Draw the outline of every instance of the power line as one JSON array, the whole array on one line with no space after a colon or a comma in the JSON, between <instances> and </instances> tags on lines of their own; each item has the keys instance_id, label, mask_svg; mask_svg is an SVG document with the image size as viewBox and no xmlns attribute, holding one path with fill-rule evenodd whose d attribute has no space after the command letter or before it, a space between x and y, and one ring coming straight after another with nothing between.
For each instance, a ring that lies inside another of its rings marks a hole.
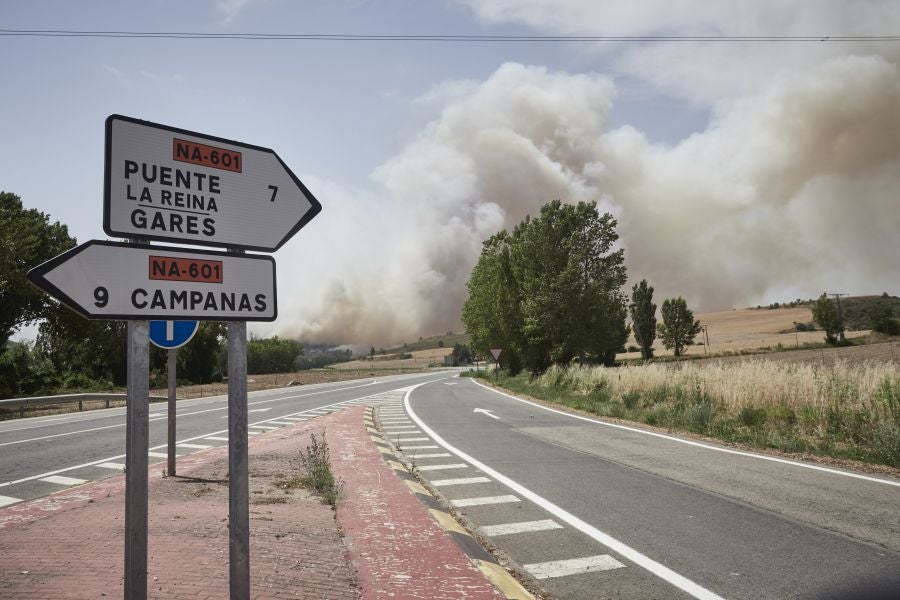
<instances>
[{"instance_id":1,"label":"power line","mask_svg":"<svg viewBox=\"0 0 900 600\"><path fill-rule=\"evenodd\" d=\"M80 30L0 29L0 36L35 37L120 38L155 39L254 40L296 41L387 42L520 43L637 42L641 43L660 42L761 43L808 42L900 42L900 35L845 35L779 36L775 35L753 36L711 35L562 35L555 36L537 35L442 35L422 34L402 35L299 33L219 33L151 31L100 31Z\"/></svg>"}]
</instances>

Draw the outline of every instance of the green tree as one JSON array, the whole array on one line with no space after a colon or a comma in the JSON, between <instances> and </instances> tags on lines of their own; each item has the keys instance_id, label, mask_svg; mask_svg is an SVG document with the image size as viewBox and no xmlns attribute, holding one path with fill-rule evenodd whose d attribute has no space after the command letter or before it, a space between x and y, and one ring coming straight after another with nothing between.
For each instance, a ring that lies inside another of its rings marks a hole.
<instances>
[{"instance_id":1,"label":"green tree","mask_svg":"<svg viewBox=\"0 0 900 600\"><path fill-rule=\"evenodd\" d=\"M815 303L812 309L813 318L820 327L825 331L826 335L825 339L828 344L836 344L843 336L843 328L835 305L824 292Z\"/></svg>"},{"instance_id":2,"label":"green tree","mask_svg":"<svg viewBox=\"0 0 900 600\"><path fill-rule=\"evenodd\" d=\"M48 315L40 325L35 344L35 351L50 360L63 380L90 380L123 387L127 382L127 321L89 320L65 308Z\"/></svg>"},{"instance_id":3,"label":"green tree","mask_svg":"<svg viewBox=\"0 0 900 600\"><path fill-rule=\"evenodd\" d=\"M900 320L895 315L894 305L886 298L882 297L875 302L870 312L870 327L873 331L889 335L900 335Z\"/></svg>"},{"instance_id":4,"label":"green tree","mask_svg":"<svg viewBox=\"0 0 900 600\"><path fill-rule=\"evenodd\" d=\"M251 339L248 343L248 373L257 374L290 372L294 369L296 358L303 354L303 346L299 341L284 339L275 336L271 338Z\"/></svg>"},{"instance_id":5,"label":"green tree","mask_svg":"<svg viewBox=\"0 0 900 600\"><path fill-rule=\"evenodd\" d=\"M663 321L658 327L660 337L665 347L674 351L675 356L681 356L686 346L692 343L695 337L701 330L700 322L694 320L693 312L687 308L686 302L681 296L677 298L664 300L661 310Z\"/></svg>"},{"instance_id":6,"label":"green tree","mask_svg":"<svg viewBox=\"0 0 900 600\"><path fill-rule=\"evenodd\" d=\"M468 346L459 343L455 343L451 355L452 366L457 366L471 364L472 362L472 357Z\"/></svg>"},{"instance_id":7,"label":"green tree","mask_svg":"<svg viewBox=\"0 0 900 600\"><path fill-rule=\"evenodd\" d=\"M648 285L647 280L643 279L633 286L630 307L630 314L632 321L632 331L637 342L640 346L643 359L647 360L653 357L653 344L656 337L657 327L656 313L657 305L652 302L654 288Z\"/></svg>"},{"instance_id":8,"label":"green tree","mask_svg":"<svg viewBox=\"0 0 900 600\"><path fill-rule=\"evenodd\" d=\"M28 270L75 246L76 240L68 234L67 227L57 222L51 223L48 215L35 209L25 209L19 196L6 192L0 192L0 308L0 355L4 351L8 340L22 325L45 318L51 313L60 310L59 306L50 296L34 287L27 281L26 274Z\"/></svg>"},{"instance_id":9,"label":"green tree","mask_svg":"<svg viewBox=\"0 0 900 600\"><path fill-rule=\"evenodd\" d=\"M608 214L600 215L594 202L567 206L556 200L543 206L537 218L528 217L509 234L504 230L486 240L469 282L470 295L463 310L463 319L476 353L487 354L489 347L504 347L503 365L515 371L520 366L535 372L543 371L552 364L568 364L576 357L582 361L611 363L627 338L624 297L620 289L625 281L624 252L610 250L618 237L615 232L616 221Z\"/></svg>"},{"instance_id":10,"label":"green tree","mask_svg":"<svg viewBox=\"0 0 900 600\"><path fill-rule=\"evenodd\" d=\"M226 370L227 352L225 345L227 334L226 324L220 322L201 322L196 333L189 343L178 349L176 356L178 379L186 379L195 383L204 383L222 380L223 374Z\"/></svg>"}]
</instances>

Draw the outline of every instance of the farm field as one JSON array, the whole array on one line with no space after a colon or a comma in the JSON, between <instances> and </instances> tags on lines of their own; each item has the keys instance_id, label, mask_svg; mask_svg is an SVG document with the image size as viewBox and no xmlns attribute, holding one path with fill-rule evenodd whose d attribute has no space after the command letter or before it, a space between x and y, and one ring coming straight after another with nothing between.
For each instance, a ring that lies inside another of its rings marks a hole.
<instances>
[{"instance_id":1,"label":"farm field","mask_svg":"<svg viewBox=\"0 0 900 600\"><path fill-rule=\"evenodd\" d=\"M812 321L812 311L806 307L774 309L758 309L746 308L698 314L694 317L707 327L709 346L695 345L687 347L685 354L694 355L710 353L737 352L761 348L781 346L785 348L798 347L806 343L822 342L825 334L821 331L793 332L795 323L808 323ZM658 337L654 345L655 356L670 356L673 352L664 348ZM846 337L850 339L868 335L870 331L846 331ZM640 358L640 352L630 352L616 356L618 358ZM632 335L626 344L628 346L637 346ZM698 334L697 341L702 340Z\"/></svg>"},{"instance_id":2,"label":"farm field","mask_svg":"<svg viewBox=\"0 0 900 600\"><path fill-rule=\"evenodd\" d=\"M383 360L376 355L375 360L357 360L330 365L329 369L342 370L356 370L409 369L421 369L426 368L431 364L443 362L444 358L452 352L452 347L444 347L407 352L413 356L408 359L399 359Z\"/></svg>"}]
</instances>

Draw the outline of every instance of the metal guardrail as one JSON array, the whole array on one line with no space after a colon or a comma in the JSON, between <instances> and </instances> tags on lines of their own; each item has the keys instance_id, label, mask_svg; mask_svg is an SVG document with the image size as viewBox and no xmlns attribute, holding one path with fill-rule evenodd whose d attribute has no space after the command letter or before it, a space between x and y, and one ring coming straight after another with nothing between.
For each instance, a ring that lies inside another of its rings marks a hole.
<instances>
[{"instance_id":1,"label":"metal guardrail","mask_svg":"<svg viewBox=\"0 0 900 600\"><path fill-rule=\"evenodd\" d=\"M29 407L70 403L77 402L79 411L82 411L84 402L89 401L105 401L108 409L110 406L110 402L114 400L127 400L127 394L123 393L78 393L48 396L16 398L0 400L0 409L11 408L17 408L24 410ZM161 401L168 400L166 396L150 396L150 401Z\"/></svg>"}]
</instances>

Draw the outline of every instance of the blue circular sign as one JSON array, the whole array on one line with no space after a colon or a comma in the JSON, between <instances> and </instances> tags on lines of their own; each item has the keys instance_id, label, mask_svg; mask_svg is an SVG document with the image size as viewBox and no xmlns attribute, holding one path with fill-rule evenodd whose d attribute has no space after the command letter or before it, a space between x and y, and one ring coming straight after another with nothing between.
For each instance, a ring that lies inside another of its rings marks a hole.
<instances>
[{"instance_id":1,"label":"blue circular sign","mask_svg":"<svg viewBox=\"0 0 900 600\"><path fill-rule=\"evenodd\" d=\"M195 320L165 321L167 320L151 320L149 323L149 337L151 342L158 347L165 349L175 349L189 342L198 330L199 322Z\"/></svg>"}]
</instances>

